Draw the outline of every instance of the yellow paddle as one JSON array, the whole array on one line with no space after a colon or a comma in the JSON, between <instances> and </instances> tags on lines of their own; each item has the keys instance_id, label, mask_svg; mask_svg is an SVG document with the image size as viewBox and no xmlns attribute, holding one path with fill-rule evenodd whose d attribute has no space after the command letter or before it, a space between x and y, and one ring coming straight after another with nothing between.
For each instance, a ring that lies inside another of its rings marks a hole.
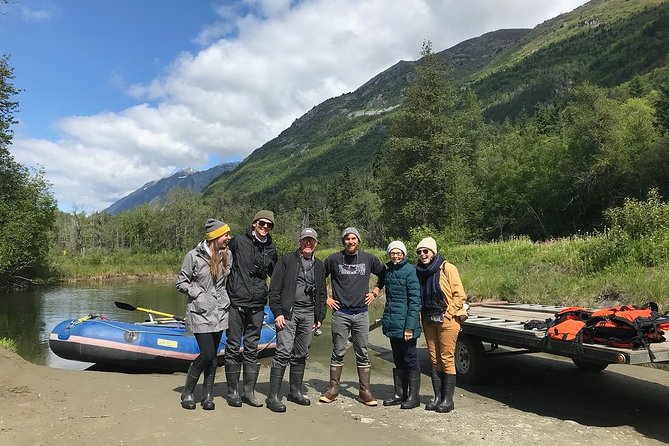
<instances>
[{"instance_id":1,"label":"yellow paddle","mask_svg":"<svg viewBox=\"0 0 669 446\"><path fill-rule=\"evenodd\" d=\"M173 319L177 321L182 321L185 320L181 317L177 316L167 313L145 308L140 307L136 307L132 305L126 303L115 301L115 304L118 308L131 311L140 311L165 317Z\"/></svg>"}]
</instances>

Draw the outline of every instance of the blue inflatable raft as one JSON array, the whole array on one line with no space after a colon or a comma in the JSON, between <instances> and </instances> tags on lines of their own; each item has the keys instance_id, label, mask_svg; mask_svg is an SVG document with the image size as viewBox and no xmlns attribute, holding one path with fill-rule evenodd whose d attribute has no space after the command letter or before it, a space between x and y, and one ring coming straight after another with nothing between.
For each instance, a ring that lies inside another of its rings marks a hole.
<instances>
[{"instance_id":1,"label":"blue inflatable raft","mask_svg":"<svg viewBox=\"0 0 669 446\"><path fill-rule=\"evenodd\" d=\"M116 367L124 367L148 369L159 371L186 371L189 365L200 352L194 335L187 331L184 323L173 320L153 320L141 323L132 323L110 320L102 316L92 314L81 318L66 320L58 324L52 331L49 338L49 346L56 355L64 359L109 365ZM272 313L266 305L264 321L258 346L261 353L276 349L276 335ZM221 365L227 339L224 332L218 349L219 361Z\"/></svg>"}]
</instances>

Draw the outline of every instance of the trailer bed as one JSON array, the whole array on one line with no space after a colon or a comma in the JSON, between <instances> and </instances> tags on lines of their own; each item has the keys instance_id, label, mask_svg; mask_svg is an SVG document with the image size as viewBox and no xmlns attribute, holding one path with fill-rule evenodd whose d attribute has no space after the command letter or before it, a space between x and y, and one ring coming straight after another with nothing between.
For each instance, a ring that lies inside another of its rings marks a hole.
<instances>
[{"instance_id":1,"label":"trailer bed","mask_svg":"<svg viewBox=\"0 0 669 446\"><path fill-rule=\"evenodd\" d=\"M545 320L554 317L563 307L528 304L476 303L469 308L469 318L461 325L461 332L456 349L456 368L465 381L474 380L474 376L466 376L474 371L477 376L482 366L482 359L486 354L480 342L488 343L495 347L505 346L532 352L542 352L569 357L581 368L592 368L602 370L609 364L615 363L624 364L641 364L655 362L669 362L669 341L650 344L653 359L646 348L630 349L613 347L597 344L578 344L574 342L556 340L546 337L546 330L528 330L524 328L524 323L531 320Z\"/></svg>"}]
</instances>

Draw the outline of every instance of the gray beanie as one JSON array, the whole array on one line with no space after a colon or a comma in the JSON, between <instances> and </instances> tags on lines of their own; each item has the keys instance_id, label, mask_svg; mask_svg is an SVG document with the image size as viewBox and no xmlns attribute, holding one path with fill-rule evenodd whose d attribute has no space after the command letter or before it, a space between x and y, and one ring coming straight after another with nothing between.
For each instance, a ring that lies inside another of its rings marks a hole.
<instances>
[{"instance_id":1,"label":"gray beanie","mask_svg":"<svg viewBox=\"0 0 669 446\"><path fill-rule=\"evenodd\" d=\"M347 235L351 234L355 235L358 239L359 242L361 242L361 238L358 230L354 227L347 227L342 233L342 241Z\"/></svg>"},{"instance_id":2,"label":"gray beanie","mask_svg":"<svg viewBox=\"0 0 669 446\"><path fill-rule=\"evenodd\" d=\"M389 255L392 250L397 249L401 250L406 257L407 253L407 250L405 244L401 241L393 241L388 245L387 250L387 255L388 253Z\"/></svg>"},{"instance_id":3,"label":"gray beanie","mask_svg":"<svg viewBox=\"0 0 669 446\"><path fill-rule=\"evenodd\" d=\"M206 237L208 241L214 240L227 232L230 232L230 227L225 223L219 220L213 218L209 218L205 223L205 227Z\"/></svg>"}]
</instances>

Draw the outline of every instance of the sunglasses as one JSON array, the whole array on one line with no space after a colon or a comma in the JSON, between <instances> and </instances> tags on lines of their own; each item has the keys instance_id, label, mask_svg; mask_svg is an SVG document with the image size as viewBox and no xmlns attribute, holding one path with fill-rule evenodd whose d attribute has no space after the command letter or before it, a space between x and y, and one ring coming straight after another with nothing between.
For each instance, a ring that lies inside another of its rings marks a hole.
<instances>
[{"instance_id":1,"label":"sunglasses","mask_svg":"<svg viewBox=\"0 0 669 446\"><path fill-rule=\"evenodd\" d=\"M267 227L268 229L272 229L274 225L273 224L273 223L268 221L259 220L258 219L257 224L259 227Z\"/></svg>"},{"instance_id":2,"label":"sunglasses","mask_svg":"<svg viewBox=\"0 0 669 446\"><path fill-rule=\"evenodd\" d=\"M417 249L416 252L417 255L422 255L422 254L426 255L430 252L432 252L428 249Z\"/></svg>"}]
</instances>

